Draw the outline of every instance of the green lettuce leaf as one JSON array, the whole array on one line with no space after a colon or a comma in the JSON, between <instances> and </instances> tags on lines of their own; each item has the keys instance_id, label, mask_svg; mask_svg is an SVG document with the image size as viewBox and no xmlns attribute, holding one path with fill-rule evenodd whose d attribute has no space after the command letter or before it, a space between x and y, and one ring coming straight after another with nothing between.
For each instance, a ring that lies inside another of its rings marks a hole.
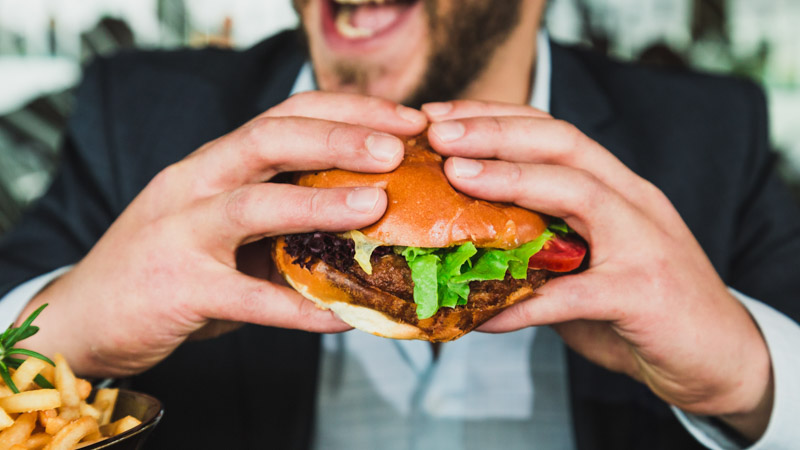
<instances>
[{"instance_id":1,"label":"green lettuce leaf","mask_svg":"<svg viewBox=\"0 0 800 450\"><path fill-rule=\"evenodd\" d=\"M462 271L471 267L471 258L478 252L473 243L469 242L457 247L455 251L445 252L444 261L437 277L439 286L440 306L447 307L454 307L460 304L465 304L469 293L469 285L460 286L455 289L449 288L449 280L455 277L461 275Z\"/></svg>"},{"instance_id":2,"label":"green lettuce leaf","mask_svg":"<svg viewBox=\"0 0 800 450\"><path fill-rule=\"evenodd\" d=\"M556 232L561 235L565 235L573 231L571 229L562 218L552 218L548 226L548 230L553 231L551 232Z\"/></svg>"},{"instance_id":3,"label":"green lettuce leaf","mask_svg":"<svg viewBox=\"0 0 800 450\"><path fill-rule=\"evenodd\" d=\"M418 318L423 319L433 316L439 310L439 301L437 275L438 268L442 265L439 256L432 254L423 254L407 260L412 274L412 279L414 283L414 290L413 295L417 307L416 311Z\"/></svg>"},{"instance_id":4,"label":"green lettuce leaf","mask_svg":"<svg viewBox=\"0 0 800 450\"><path fill-rule=\"evenodd\" d=\"M474 281L503 280L508 272L514 279L523 279L527 277L528 266L530 258L541 250L546 242L555 237L556 233L569 232L569 227L562 221L544 231L539 237L512 250L489 249L478 249L471 243L466 243L456 247L443 248L395 247L394 251L404 257L409 265L414 283L414 300L417 305L417 315L419 319L429 318L435 314L440 307L453 307L466 304L470 293L469 282Z\"/></svg>"}]
</instances>

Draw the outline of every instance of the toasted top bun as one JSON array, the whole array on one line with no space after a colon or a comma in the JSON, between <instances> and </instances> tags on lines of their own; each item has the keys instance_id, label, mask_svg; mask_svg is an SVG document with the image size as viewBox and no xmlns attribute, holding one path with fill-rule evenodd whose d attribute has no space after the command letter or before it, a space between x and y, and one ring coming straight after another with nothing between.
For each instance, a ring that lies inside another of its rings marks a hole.
<instances>
[{"instance_id":1,"label":"toasted top bun","mask_svg":"<svg viewBox=\"0 0 800 450\"><path fill-rule=\"evenodd\" d=\"M369 238L391 245L438 248L461 244L470 241L478 247L512 249L536 238L544 231L547 225L543 217L534 212L514 206L475 199L457 191L450 185L443 171L443 161L441 156L430 150L426 135L405 139L405 157L399 167L390 173L368 174L337 170L305 173L298 177L297 185L321 188L371 186L385 189L388 199L387 209L383 217L376 223L361 230Z\"/></svg>"}]
</instances>

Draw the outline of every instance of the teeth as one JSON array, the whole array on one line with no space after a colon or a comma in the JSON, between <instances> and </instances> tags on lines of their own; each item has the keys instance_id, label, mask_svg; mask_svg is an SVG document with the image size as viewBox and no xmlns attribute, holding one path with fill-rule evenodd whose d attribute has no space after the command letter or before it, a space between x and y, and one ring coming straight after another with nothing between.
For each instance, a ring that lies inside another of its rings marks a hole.
<instances>
[{"instance_id":1,"label":"teeth","mask_svg":"<svg viewBox=\"0 0 800 450\"><path fill-rule=\"evenodd\" d=\"M373 34L372 30L358 28L351 25L350 20L354 7L346 6L340 9L337 15L335 24L338 31L342 36L352 39L368 38L372 36ZM355 0L347 0L351 2Z\"/></svg>"}]
</instances>

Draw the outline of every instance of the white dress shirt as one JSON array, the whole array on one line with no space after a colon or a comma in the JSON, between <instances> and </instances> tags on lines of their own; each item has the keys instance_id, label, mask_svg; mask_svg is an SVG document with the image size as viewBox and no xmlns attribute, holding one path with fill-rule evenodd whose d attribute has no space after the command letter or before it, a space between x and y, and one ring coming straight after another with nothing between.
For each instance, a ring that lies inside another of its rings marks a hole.
<instances>
[{"instance_id":1,"label":"white dress shirt","mask_svg":"<svg viewBox=\"0 0 800 450\"><path fill-rule=\"evenodd\" d=\"M527 328L516 332L498 335L471 333L455 342L444 344L439 358L434 361L428 342L387 340L356 331L324 336L319 407L326 408L372 399L375 415L366 417L364 432L380 427L380 422L401 431L395 438L409 444L397 448L435 448L436 442L463 443L462 448L477 448L481 436L504 429L505 425L529 421L540 426L536 441L544 448L574 448L564 388L566 370L561 344L550 329ZM800 396L800 325L772 308L731 289L732 294L742 302L760 328L769 349L773 367L775 399L767 432L750 449L794 449L800 440L796 417ZM32 297L72 266L67 266L21 284L0 300L0 323L13 323ZM699 442L712 449L737 449L741 448L710 421L672 408L678 419ZM539 35L537 61L531 105L545 111L549 111L551 66L549 37L543 30ZM353 418L339 408L336 415L324 414L317 423L317 448L358 448L345 442L341 447L333 445L340 422L324 422L334 417L345 421ZM292 93L316 89L311 66L306 63L298 76ZM479 427L481 423L490 424L479 433L469 434L469 427ZM398 417L408 419L411 428L405 429L398 422ZM497 444L513 449L514 442L505 444L495 440ZM426 423L419 418L430 418L433 422ZM378 411L391 414L382 417Z\"/></svg>"}]
</instances>

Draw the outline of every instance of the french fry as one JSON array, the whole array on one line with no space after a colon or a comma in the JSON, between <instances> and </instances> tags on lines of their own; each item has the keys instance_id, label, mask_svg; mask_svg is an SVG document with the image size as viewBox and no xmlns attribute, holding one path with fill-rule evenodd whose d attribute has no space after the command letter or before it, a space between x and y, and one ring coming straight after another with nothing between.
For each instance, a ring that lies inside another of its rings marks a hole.
<instances>
[{"instance_id":1,"label":"french fry","mask_svg":"<svg viewBox=\"0 0 800 450\"><path fill-rule=\"evenodd\" d=\"M69 450L75 447L85 436L98 431L98 426L95 420L89 417L83 417L69 423L60 430L44 448L46 450Z\"/></svg>"},{"instance_id":2,"label":"french fry","mask_svg":"<svg viewBox=\"0 0 800 450\"><path fill-rule=\"evenodd\" d=\"M118 395L118 389L104 388L106 389L99 389L95 395L95 400L92 406L101 412L101 415L97 423L101 426L109 423L114 410Z\"/></svg>"},{"instance_id":3,"label":"french fry","mask_svg":"<svg viewBox=\"0 0 800 450\"><path fill-rule=\"evenodd\" d=\"M80 400L86 400L91 393L92 387L90 382L84 379L78 378L76 380L76 384L78 395Z\"/></svg>"},{"instance_id":4,"label":"french fry","mask_svg":"<svg viewBox=\"0 0 800 450\"><path fill-rule=\"evenodd\" d=\"M39 450L43 448L48 444L52 437L52 436L44 432L40 432L31 435L25 442L25 447L29 450Z\"/></svg>"},{"instance_id":5,"label":"french fry","mask_svg":"<svg viewBox=\"0 0 800 450\"><path fill-rule=\"evenodd\" d=\"M36 413L26 413L19 416L13 425L0 432L0 449L7 449L16 444L23 444L30 436L35 427L37 415Z\"/></svg>"},{"instance_id":6,"label":"french fry","mask_svg":"<svg viewBox=\"0 0 800 450\"><path fill-rule=\"evenodd\" d=\"M140 424L142 422L137 419L129 415L116 421L109 425L110 436L115 436L131 429Z\"/></svg>"},{"instance_id":7,"label":"french fry","mask_svg":"<svg viewBox=\"0 0 800 450\"><path fill-rule=\"evenodd\" d=\"M60 407L62 402L61 396L57 390L53 389L39 389L19 393L6 397L0 399L0 407L4 409L7 413L23 413L50 409Z\"/></svg>"},{"instance_id":8,"label":"french fry","mask_svg":"<svg viewBox=\"0 0 800 450\"><path fill-rule=\"evenodd\" d=\"M45 427L45 431L47 434L54 435L56 434L64 427L70 422L65 419L57 416L52 418L48 420L47 424Z\"/></svg>"},{"instance_id":9,"label":"french fry","mask_svg":"<svg viewBox=\"0 0 800 450\"><path fill-rule=\"evenodd\" d=\"M53 418L57 417L58 413L55 409L49 409L45 410L38 411L38 417L39 423L42 427L46 427L49 420Z\"/></svg>"},{"instance_id":10,"label":"french fry","mask_svg":"<svg viewBox=\"0 0 800 450\"><path fill-rule=\"evenodd\" d=\"M40 373L45 379L53 385L55 384L54 377L55 370L54 366L50 365L51 364L46 364L45 367Z\"/></svg>"},{"instance_id":11,"label":"french fry","mask_svg":"<svg viewBox=\"0 0 800 450\"><path fill-rule=\"evenodd\" d=\"M83 417L87 416L97 420L100 418L101 414L97 409L90 405L89 405L83 401L80 402L79 409L80 415Z\"/></svg>"},{"instance_id":12,"label":"french fry","mask_svg":"<svg viewBox=\"0 0 800 450\"><path fill-rule=\"evenodd\" d=\"M14 394L13 391L4 384L0 384L0 398L6 397Z\"/></svg>"},{"instance_id":13,"label":"french fry","mask_svg":"<svg viewBox=\"0 0 800 450\"><path fill-rule=\"evenodd\" d=\"M73 420L80 417L79 409L80 398L77 389L76 379L65 358L57 352L54 357L55 367L55 387L61 395L61 406L59 410L59 415L67 420Z\"/></svg>"},{"instance_id":14,"label":"french fry","mask_svg":"<svg viewBox=\"0 0 800 450\"><path fill-rule=\"evenodd\" d=\"M6 413L4 409L0 409L0 430L6 429L7 428L13 425L14 421L15 420Z\"/></svg>"},{"instance_id":15,"label":"french fry","mask_svg":"<svg viewBox=\"0 0 800 450\"><path fill-rule=\"evenodd\" d=\"M101 440L105 438L100 432L98 426L98 431L93 433L91 433L84 437L85 438L82 440L82 444L83 443L90 441L96 441Z\"/></svg>"},{"instance_id":16,"label":"french fry","mask_svg":"<svg viewBox=\"0 0 800 450\"><path fill-rule=\"evenodd\" d=\"M31 386L36 375L40 373L48 364L45 362L37 358L30 357L21 364L12 377L12 380L20 392L28 390Z\"/></svg>"},{"instance_id":17,"label":"french fry","mask_svg":"<svg viewBox=\"0 0 800 450\"><path fill-rule=\"evenodd\" d=\"M21 444L15 444L10 447L9 446L9 450L28 450L28 449L25 445Z\"/></svg>"}]
</instances>

